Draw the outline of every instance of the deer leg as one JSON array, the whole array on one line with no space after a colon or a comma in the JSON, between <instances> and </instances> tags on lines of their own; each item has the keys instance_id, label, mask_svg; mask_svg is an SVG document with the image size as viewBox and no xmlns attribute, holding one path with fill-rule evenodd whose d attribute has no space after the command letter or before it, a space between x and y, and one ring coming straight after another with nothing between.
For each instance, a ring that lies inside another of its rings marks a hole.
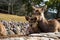
<instances>
[{"instance_id":1,"label":"deer leg","mask_svg":"<svg viewBox=\"0 0 60 40\"><path fill-rule=\"evenodd\" d=\"M56 28L54 32L57 33L58 33L58 28Z\"/></svg>"}]
</instances>

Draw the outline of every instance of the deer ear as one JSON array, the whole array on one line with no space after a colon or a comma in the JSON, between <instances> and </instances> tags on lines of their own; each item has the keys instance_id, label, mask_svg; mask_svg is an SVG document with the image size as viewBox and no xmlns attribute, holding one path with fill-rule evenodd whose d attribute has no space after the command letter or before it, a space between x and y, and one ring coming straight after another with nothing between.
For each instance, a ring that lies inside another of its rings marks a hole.
<instances>
[{"instance_id":1,"label":"deer ear","mask_svg":"<svg viewBox=\"0 0 60 40\"><path fill-rule=\"evenodd\" d=\"M25 16L25 18L27 21L31 18L29 16Z\"/></svg>"},{"instance_id":2,"label":"deer ear","mask_svg":"<svg viewBox=\"0 0 60 40\"><path fill-rule=\"evenodd\" d=\"M38 10L38 8L34 7L33 5L32 7L34 10Z\"/></svg>"}]
</instances>

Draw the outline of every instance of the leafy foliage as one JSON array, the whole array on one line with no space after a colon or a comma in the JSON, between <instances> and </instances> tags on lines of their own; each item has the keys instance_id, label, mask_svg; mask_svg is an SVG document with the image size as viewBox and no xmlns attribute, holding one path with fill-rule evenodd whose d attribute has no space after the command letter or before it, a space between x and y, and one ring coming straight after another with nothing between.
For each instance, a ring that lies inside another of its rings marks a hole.
<instances>
[{"instance_id":1,"label":"leafy foliage","mask_svg":"<svg viewBox=\"0 0 60 40\"><path fill-rule=\"evenodd\" d=\"M42 0L0 0L0 9L8 10L7 11L7 12L12 14L19 15L30 15L31 16L33 9L32 10L32 6L34 3L36 5L37 4L41 4L39 3L44 1ZM50 1L46 1L45 4L46 4L48 8L52 8L56 7L57 11L58 9L58 13L59 15L60 7L59 9L60 5L60 0L48 0ZM33 3L33 4L32 4L32 3Z\"/></svg>"}]
</instances>

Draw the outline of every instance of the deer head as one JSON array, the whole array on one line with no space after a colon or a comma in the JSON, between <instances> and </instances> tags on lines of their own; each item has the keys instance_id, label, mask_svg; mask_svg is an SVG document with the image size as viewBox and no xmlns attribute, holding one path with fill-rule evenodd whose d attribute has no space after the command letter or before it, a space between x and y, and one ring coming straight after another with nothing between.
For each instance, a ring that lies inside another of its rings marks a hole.
<instances>
[{"instance_id":1,"label":"deer head","mask_svg":"<svg viewBox=\"0 0 60 40\"><path fill-rule=\"evenodd\" d=\"M37 23L37 18L33 16L32 17L29 17L27 16L25 18L29 22L29 26L30 26L29 28L32 28L30 29L31 32L33 31L35 33L39 32L39 30L38 30L38 23ZM31 30L33 30L31 31Z\"/></svg>"},{"instance_id":2,"label":"deer head","mask_svg":"<svg viewBox=\"0 0 60 40\"><path fill-rule=\"evenodd\" d=\"M34 9L36 9L34 10L40 13L39 14L39 15L37 19L39 20L44 19L45 19L44 16L44 11L45 9L43 7L39 8L37 8L33 6L31 7ZM37 11L37 10L38 10L39 11Z\"/></svg>"}]
</instances>

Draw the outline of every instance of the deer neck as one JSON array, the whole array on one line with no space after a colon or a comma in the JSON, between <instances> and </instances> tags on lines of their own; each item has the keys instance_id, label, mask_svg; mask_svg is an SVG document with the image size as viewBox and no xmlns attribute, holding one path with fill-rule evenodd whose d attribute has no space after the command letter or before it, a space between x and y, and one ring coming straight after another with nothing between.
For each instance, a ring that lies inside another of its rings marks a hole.
<instances>
[{"instance_id":1,"label":"deer neck","mask_svg":"<svg viewBox=\"0 0 60 40\"><path fill-rule=\"evenodd\" d=\"M44 14L44 12L41 13L42 20L44 23L48 23L48 22L45 17Z\"/></svg>"}]
</instances>

